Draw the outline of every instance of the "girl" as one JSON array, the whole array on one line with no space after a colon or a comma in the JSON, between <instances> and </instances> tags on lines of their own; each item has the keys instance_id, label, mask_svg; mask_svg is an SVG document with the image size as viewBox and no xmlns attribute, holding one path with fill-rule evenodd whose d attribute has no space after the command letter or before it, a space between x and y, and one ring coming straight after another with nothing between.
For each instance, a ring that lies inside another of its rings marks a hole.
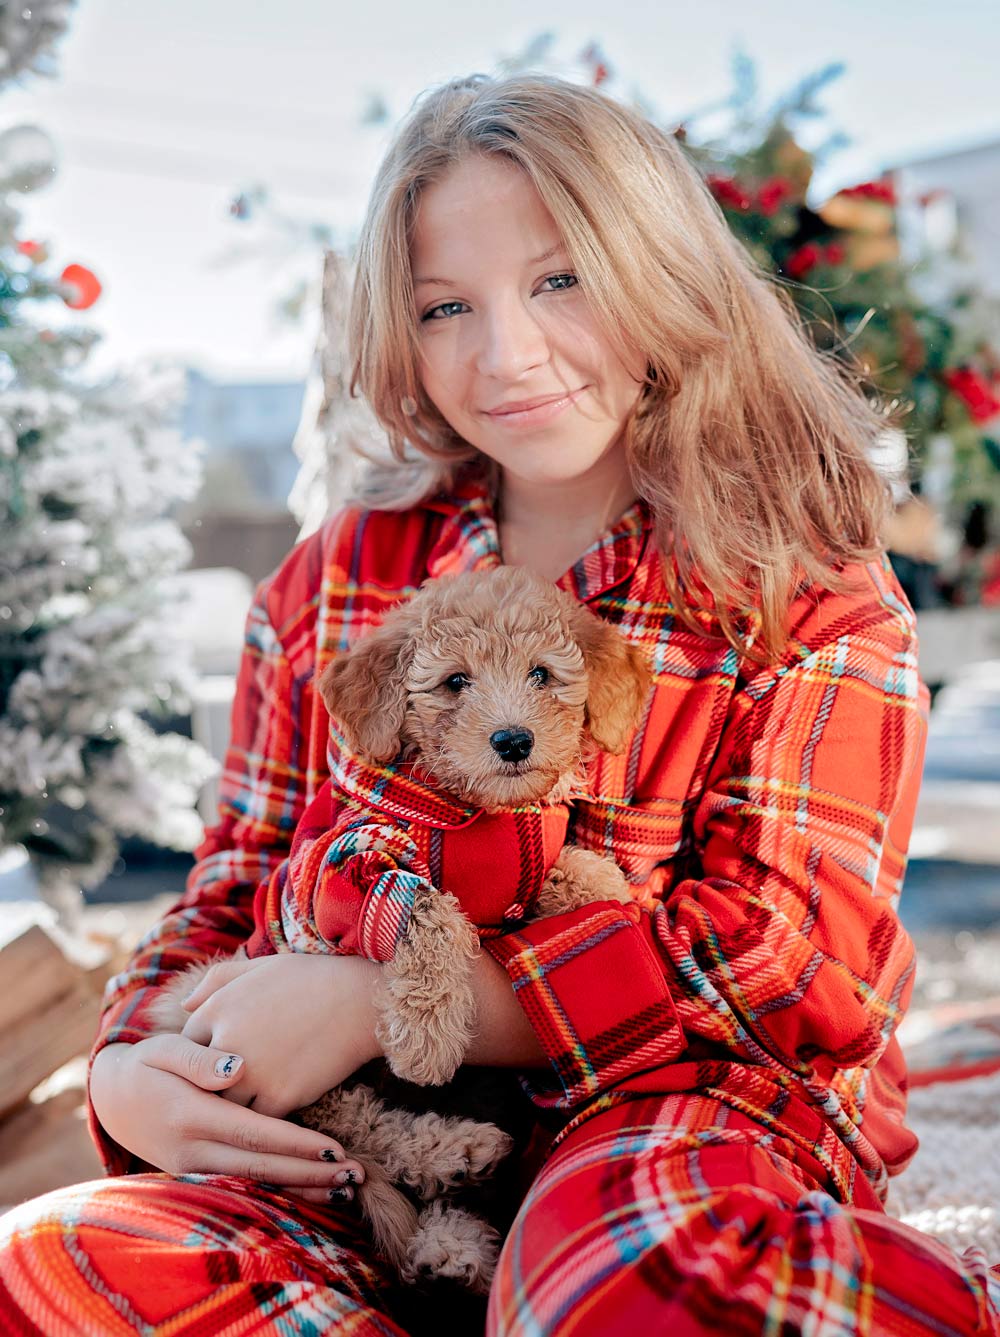
<instances>
[{"instance_id":1,"label":"girl","mask_svg":"<svg viewBox=\"0 0 1000 1337\"><path fill-rule=\"evenodd\" d=\"M476 967L480 1031L467 1060L519 1069L537 1109L542 1162L506 1241L484 1323L489 1334L680 1332L1000 1333L1000 1273L974 1248L959 1257L883 1213L886 1184L916 1150L904 1121L906 1073L894 1034L911 996L914 950L896 915L922 760L927 696L917 677L913 616L880 549L886 490L867 457L886 420L833 361L814 352L781 296L749 260L674 140L598 92L541 76L471 77L425 95L397 136L379 172L362 235L351 319L355 380L385 427L398 467L372 471L366 496L336 514L259 587L247 624L218 824L205 836L183 898L111 985L91 1073L92 1126L113 1179L52 1193L9 1214L0 1311L9 1332L412 1333L417 1301L396 1288L361 1233L350 1199L363 1171L334 1142L281 1120L376 1055L372 1002L380 965L355 958L285 954L217 968L192 998L185 1036L149 1037L148 1002L171 972L247 939L254 888L281 867L299 816L327 775L327 720L312 687L322 668L427 579L504 562L529 566L562 585L645 649L657 682L627 755L597 761L569 838L615 858L634 885L636 905L597 904L489 942ZM482 1332L483 1316L467 1315L456 1332Z\"/></svg>"}]
</instances>

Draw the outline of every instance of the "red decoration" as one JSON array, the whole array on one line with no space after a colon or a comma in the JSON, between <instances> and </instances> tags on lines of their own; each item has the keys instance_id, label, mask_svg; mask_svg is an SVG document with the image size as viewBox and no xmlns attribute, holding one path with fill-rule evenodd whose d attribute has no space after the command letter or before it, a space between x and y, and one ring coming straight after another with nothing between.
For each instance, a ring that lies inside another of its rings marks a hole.
<instances>
[{"instance_id":1,"label":"red decoration","mask_svg":"<svg viewBox=\"0 0 1000 1337\"><path fill-rule=\"evenodd\" d=\"M973 421L982 424L1000 413L1000 399L993 392L991 384L982 373L972 367L961 367L946 371L943 378L946 384L965 404Z\"/></svg>"},{"instance_id":2,"label":"red decoration","mask_svg":"<svg viewBox=\"0 0 1000 1337\"><path fill-rule=\"evenodd\" d=\"M793 194L793 188L791 183L786 177L775 177L763 183L759 188L757 194L758 204L761 212L766 216L771 216L776 212L783 202Z\"/></svg>"},{"instance_id":3,"label":"red decoration","mask_svg":"<svg viewBox=\"0 0 1000 1337\"><path fill-rule=\"evenodd\" d=\"M47 256L46 248L43 243L31 240L25 240L17 243L17 251L37 263L43 261Z\"/></svg>"},{"instance_id":4,"label":"red decoration","mask_svg":"<svg viewBox=\"0 0 1000 1337\"><path fill-rule=\"evenodd\" d=\"M781 267L789 277L797 280L802 278L817 265L822 262L824 255L823 250L815 243L809 242L788 255Z\"/></svg>"},{"instance_id":5,"label":"red decoration","mask_svg":"<svg viewBox=\"0 0 1000 1337\"><path fill-rule=\"evenodd\" d=\"M791 278L799 280L817 266L824 263L833 266L842 263L846 258L846 250L840 243L832 242L822 246L814 242L809 242L789 254L782 266L783 271Z\"/></svg>"},{"instance_id":6,"label":"red decoration","mask_svg":"<svg viewBox=\"0 0 1000 1337\"><path fill-rule=\"evenodd\" d=\"M599 47L595 44L590 44L581 54L581 59L590 66L593 86L599 86L609 78L611 71Z\"/></svg>"},{"instance_id":7,"label":"red decoration","mask_svg":"<svg viewBox=\"0 0 1000 1337\"><path fill-rule=\"evenodd\" d=\"M752 199L742 186L733 178L711 174L706 178L708 186L719 203L726 207L744 212L749 211L752 206Z\"/></svg>"},{"instance_id":8,"label":"red decoration","mask_svg":"<svg viewBox=\"0 0 1000 1337\"><path fill-rule=\"evenodd\" d=\"M894 206L897 202L897 197L893 183L889 180L881 180L863 183L841 190L837 193L846 197L862 197L878 200Z\"/></svg>"},{"instance_id":9,"label":"red decoration","mask_svg":"<svg viewBox=\"0 0 1000 1337\"><path fill-rule=\"evenodd\" d=\"M71 264L65 268L60 276L62 282L73 286L77 291L75 296L65 296L64 300L71 309L86 309L96 302L102 291L102 285L92 271L78 264Z\"/></svg>"}]
</instances>

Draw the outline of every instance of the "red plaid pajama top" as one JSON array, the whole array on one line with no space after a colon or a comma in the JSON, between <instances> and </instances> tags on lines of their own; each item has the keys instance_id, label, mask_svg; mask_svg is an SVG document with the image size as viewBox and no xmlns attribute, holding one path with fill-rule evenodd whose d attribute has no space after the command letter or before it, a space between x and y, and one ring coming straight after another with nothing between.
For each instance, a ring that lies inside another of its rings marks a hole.
<instances>
[{"instance_id":1,"label":"red plaid pajama top","mask_svg":"<svg viewBox=\"0 0 1000 1337\"><path fill-rule=\"evenodd\" d=\"M742 658L720 635L712 613L698 613L702 636L681 623L666 591L647 506L640 498L556 582L643 647L656 679L645 718L624 755L596 757L589 776L592 798L574 803L567 839L615 858L635 887L635 906L600 903L491 939L485 945L505 967L551 1066L531 1075L531 1091L545 1121L569 1127L618 1102L671 1092L702 1091L793 1140L828 1172L831 1190L850 1202L859 1170L879 1197L915 1152L916 1138L904 1125L906 1072L894 1033L911 996L915 952L896 912L919 783L928 699L917 672L914 618L886 559L849 569L858 591L846 597L803 585L790 608L790 639L780 661L764 669ZM344 508L301 544L258 589L248 616L217 820L200 844L184 895L108 987L98 1046L145 1037L150 995L170 972L246 942L252 933L254 893L285 861L299 821L327 778L328 717L312 685L325 665L427 579L500 563L496 518L483 485L466 476L453 490L400 513ZM131 1158L94 1126L109 1170L129 1169Z\"/></svg>"}]
</instances>

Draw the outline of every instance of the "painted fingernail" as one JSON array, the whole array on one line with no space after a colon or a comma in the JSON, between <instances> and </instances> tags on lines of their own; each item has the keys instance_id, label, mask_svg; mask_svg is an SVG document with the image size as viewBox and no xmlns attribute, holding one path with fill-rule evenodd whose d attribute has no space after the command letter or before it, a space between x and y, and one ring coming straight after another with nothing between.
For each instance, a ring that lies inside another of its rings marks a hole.
<instances>
[{"instance_id":1,"label":"painted fingernail","mask_svg":"<svg viewBox=\"0 0 1000 1337\"><path fill-rule=\"evenodd\" d=\"M357 1174L354 1170L345 1170L337 1173L335 1179L338 1184L355 1184L359 1182Z\"/></svg>"},{"instance_id":2,"label":"painted fingernail","mask_svg":"<svg viewBox=\"0 0 1000 1337\"><path fill-rule=\"evenodd\" d=\"M329 1190L328 1196L331 1201L352 1201L354 1194L353 1189L348 1187L334 1187Z\"/></svg>"},{"instance_id":3,"label":"painted fingernail","mask_svg":"<svg viewBox=\"0 0 1000 1337\"><path fill-rule=\"evenodd\" d=\"M320 1153L320 1159L327 1162L335 1162L344 1159L343 1153L331 1148L325 1148Z\"/></svg>"},{"instance_id":4,"label":"painted fingernail","mask_svg":"<svg viewBox=\"0 0 1000 1337\"><path fill-rule=\"evenodd\" d=\"M226 1078L239 1071L243 1064L243 1058L237 1055L230 1054L222 1057L216 1061L214 1070L216 1075L221 1078Z\"/></svg>"}]
</instances>

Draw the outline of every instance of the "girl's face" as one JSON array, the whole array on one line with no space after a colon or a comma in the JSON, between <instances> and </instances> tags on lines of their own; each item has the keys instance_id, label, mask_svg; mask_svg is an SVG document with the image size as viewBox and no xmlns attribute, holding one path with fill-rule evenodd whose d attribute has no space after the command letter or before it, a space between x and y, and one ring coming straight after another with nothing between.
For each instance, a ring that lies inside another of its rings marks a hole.
<instances>
[{"instance_id":1,"label":"girl's face","mask_svg":"<svg viewBox=\"0 0 1000 1337\"><path fill-rule=\"evenodd\" d=\"M463 160L421 194L414 222L411 257L422 360L420 372L424 392L457 434L514 475L528 482L557 483L579 478L620 450L623 422L641 392L645 361L636 351L622 357L599 325L572 269L555 222L525 172L505 160L475 154Z\"/></svg>"}]
</instances>

